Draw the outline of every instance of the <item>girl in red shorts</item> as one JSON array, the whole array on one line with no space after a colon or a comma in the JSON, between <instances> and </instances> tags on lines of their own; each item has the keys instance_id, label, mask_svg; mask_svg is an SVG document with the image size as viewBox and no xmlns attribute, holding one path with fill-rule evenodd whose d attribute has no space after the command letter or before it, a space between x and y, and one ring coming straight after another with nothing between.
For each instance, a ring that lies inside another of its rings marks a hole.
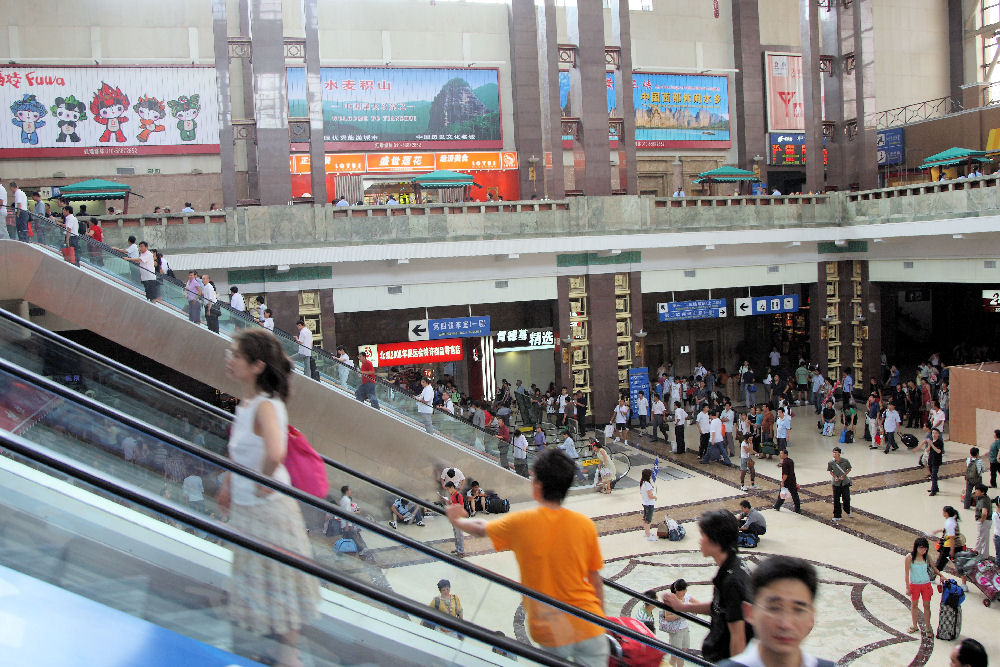
<instances>
[{"instance_id":1,"label":"girl in red shorts","mask_svg":"<svg viewBox=\"0 0 1000 667\"><path fill-rule=\"evenodd\" d=\"M912 552L905 557L905 571L906 591L911 600L911 612L912 624L908 631L912 633L918 632L918 601L922 599L925 621L925 631L928 636L934 635L931 621L930 602L933 591L932 581L936 577L941 577L941 572L928 560L929 544L927 538L919 537L914 542Z\"/></svg>"}]
</instances>

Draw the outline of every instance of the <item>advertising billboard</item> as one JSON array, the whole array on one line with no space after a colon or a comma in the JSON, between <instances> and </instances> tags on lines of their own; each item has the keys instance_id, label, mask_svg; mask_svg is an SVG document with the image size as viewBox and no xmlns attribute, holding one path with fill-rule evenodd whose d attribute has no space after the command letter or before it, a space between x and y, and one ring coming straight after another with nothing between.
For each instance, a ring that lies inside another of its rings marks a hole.
<instances>
[{"instance_id":1,"label":"advertising billboard","mask_svg":"<svg viewBox=\"0 0 1000 667\"><path fill-rule=\"evenodd\" d=\"M219 119L215 70L211 67L138 67L17 66L3 65L0 69L0 103L9 114L0 126L0 157L114 157L126 155L219 153Z\"/></svg>"},{"instance_id":2,"label":"advertising billboard","mask_svg":"<svg viewBox=\"0 0 1000 667\"><path fill-rule=\"evenodd\" d=\"M765 57L765 73L768 131L805 133L802 58L801 54L766 52Z\"/></svg>"},{"instance_id":3,"label":"advertising billboard","mask_svg":"<svg viewBox=\"0 0 1000 667\"><path fill-rule=\"evenodd\" d=\"M636 148L727 148L731 147L728 79L724 76L634 73L633 78L633 98L636 123Z\"/></svg>"},{"instance_id":4,"label":"advertising billboard","mask_svg":"<svg viewBox=\"0 0 1000 667\"><path fill-rule=\"evenodd\" d=\"M321 71L323 121L326 149L335 151L470 148L502 148L498 69L471 68L323 67ZM286 68L289 117L308 117L305 70L301 68Z\"/></svg>"}]
</instances>

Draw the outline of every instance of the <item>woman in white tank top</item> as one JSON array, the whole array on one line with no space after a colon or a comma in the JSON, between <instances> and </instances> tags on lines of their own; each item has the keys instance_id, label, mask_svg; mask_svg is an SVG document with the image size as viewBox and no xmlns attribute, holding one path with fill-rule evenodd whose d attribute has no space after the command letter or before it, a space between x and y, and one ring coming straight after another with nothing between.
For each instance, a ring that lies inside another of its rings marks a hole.
<instances>
[{"instance_id":1,"label":"woman in white tank top","mask_svg":"<svg viewBox=\"0 0 1000 667\"><path fill-rule=\"evenodd\" d=\"M230 457L236 462L280 482L289 483L289 475L283 464L287 449L287 414L284 402L288 394L291 363L272 334L262 329L241 331L227 351L227 373L242 385L242 398L237 408L228 446ZM315 613L319 595L318 582L312 577L244 549L234 549L228 611L235 622L255 634L278 636L278 647L270 657L276 665L291 666L302 665L297 647L300 629ZM309 557L313 556L299 505L295 500L243 477L228 475L223 488L231 497L231 526L256 538Z\"/></svg>"}]
</instances>

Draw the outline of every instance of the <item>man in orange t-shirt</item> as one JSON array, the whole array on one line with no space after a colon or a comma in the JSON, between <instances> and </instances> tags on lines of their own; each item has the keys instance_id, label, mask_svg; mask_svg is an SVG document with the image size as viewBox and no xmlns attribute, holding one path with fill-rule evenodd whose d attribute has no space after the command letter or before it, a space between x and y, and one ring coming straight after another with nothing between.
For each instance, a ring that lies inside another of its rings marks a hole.
<instances>
[{"instance_id":1,"label":"man in orange t-shirt","mask_svg":"<svg viewBox=\"0 0 1000 667\"><path fill-rule=\"evenodd\" d=\"M511 550L517 559L523 585L558 600L603 617L603 583L599 572L603 565L596 528L588 516L562 507L562 502L576 475L576 466L561 450L550 448L538 456L532 468L533 497L538 503L537 508L515 512L502 519L491 522L468 518L463 505L446 506L447 516L455 528L475 536L488 536L498 551ZM530 635L537 643L558 655L579 664L600 667L607 664L609 647L602 628L527 597L524 601Z\"/></svg>"}]
</instances>

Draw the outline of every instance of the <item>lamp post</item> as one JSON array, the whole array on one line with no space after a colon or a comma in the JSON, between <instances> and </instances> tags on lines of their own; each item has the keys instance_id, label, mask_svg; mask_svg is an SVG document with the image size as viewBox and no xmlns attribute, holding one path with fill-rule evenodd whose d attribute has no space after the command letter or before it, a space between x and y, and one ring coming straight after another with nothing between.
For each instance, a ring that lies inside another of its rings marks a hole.
<instances>
[{"instance_id":1,"label":"lamp post","mask_svg":"<svg viewBox=\"0 0 1000 667\"><path fill-rule=\"evenodd\" d=\"M528 160L529 164L528 175L529 180L532 186L532 198L537 197L537 175L536 166L539 160L538 156L532 155Z\"/></svg>"}]
</instances>

